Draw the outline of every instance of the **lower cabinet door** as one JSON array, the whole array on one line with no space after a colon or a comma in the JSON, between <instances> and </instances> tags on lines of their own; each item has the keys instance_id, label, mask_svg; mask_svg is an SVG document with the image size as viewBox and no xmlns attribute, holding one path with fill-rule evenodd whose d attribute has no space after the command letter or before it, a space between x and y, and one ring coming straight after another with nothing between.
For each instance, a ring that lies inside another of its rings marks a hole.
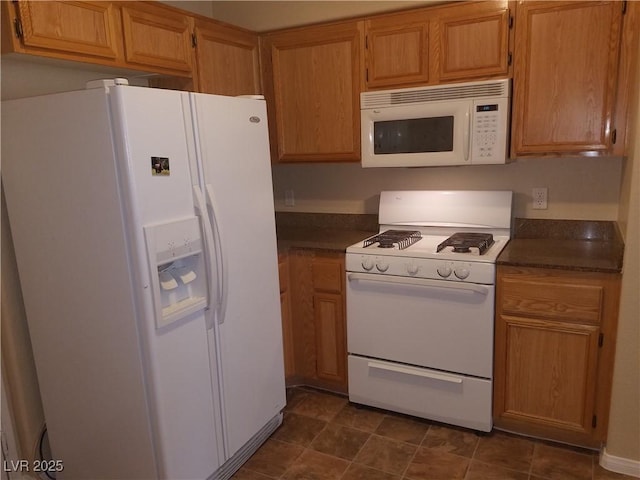
<instances>
[{"instance_id":1,"label":"lower cabinet door","mask_svg":"<svg viewBox=\"0 0 640 480\"><path fill-rule=\"evenodd\" d=\"M320 378L346 385L346 367L345 362L346 356L344 310L344 303L342 294L316 293L314 297L315 326L316 330L316 374Z\"/></svg>"},{"instance_id":2,"label":"lower cabinet door","mask_svg":"<svg viewBox=\"0 0 640 480\"><path fill-rule=\"evenodd\" d=\"M496 383L495 410L496 416L505 421L520 421L546 428L554 428L574 433L590 435L594 427L595 393L598 353L599 326L506 316L499 317L496 353L501 357L496 362Z\"/></svg>"}]
</instances>

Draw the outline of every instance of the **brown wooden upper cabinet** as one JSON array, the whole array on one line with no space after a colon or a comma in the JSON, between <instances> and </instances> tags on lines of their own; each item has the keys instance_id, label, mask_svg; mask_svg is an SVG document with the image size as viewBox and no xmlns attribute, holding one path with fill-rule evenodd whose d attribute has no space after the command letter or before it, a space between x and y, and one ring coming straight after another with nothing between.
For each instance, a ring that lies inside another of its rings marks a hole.
<instances>
[{"instance_id":1,"label":"brown wooden upper cabinet","mask_svg":"<svg viewBox=\"0 0 640 480\"><path fill-rule=\"evenodd\" d=\"M49 57L105 63L115 62L122 58L119 40L119 19L117 9L112 2L99 1L93 2L69 2L59 1L31 2L21 1L19 2L2 2L3 26L3 53L11 52L28 53Z\"/></svg>"},{"instance_id":2,"label":"brown wooden upper cabinet","mask_svg":"<svg viewBox=\"0 0 640 480\"><path fill-rule=\"evenodd\" d=\"M233 96L261 93L258 43L258 35L252 32L196 17L195 28L196 52L198 79L198 88L199 92Z\"/></svg>"},{"instance_id":3,"label":"brown wooden upper cabinet","mask_svg":"<svg viewBox=\"0 0 640 480\"><path fill-rule=\"evenodd\" d=\"M510 10L508 0L469 2L384 15L368 18L365 22L366 46L366 89L391 88L401 88L419 85L446 83L497 77L506 77L509 73Z\"/></svg>"},{"instance_id":4,"label":"brown wooden upper cabinet","mask_svg":"<svg viewBox=\"0 0 640 480\"><path fill-rule=\"evenodd\" d=\"M365 63L366 89L391 88L416 84L426 84L430 81L429 68L429 31L430 27L429 16L429 11L422 10L418 12L400 13L370 18L365 21L366 48Z\"/></svg>"},{"instance_id":5,"label":"brown wooden upper cabinet","mask_svg":"<svg viewBox=\"0 0 640 480\"><path fill-rule=\"evenodd\" d=\"M192 41L193 18L179 13L174 9L168 8L156 2L124 2L121 7L124 38L125 58L127 63L149 68L153 71L176 75L190 76L193 70L194 56Z\"/></svg>"},{"instance_id":6,"label":"brown wooden upper cabinet","mask_svg":"<svg viewBox=\"0 0 640 480\"><path fill-rule=\"evenodd\" d=\"M2 2L2 53L13 52L102 65L119 68L126 68L182 77L189 77L193 74L194 50L192 44L193 18L180 10L153 2L61 1L21 1L17 2Z\"/></svg>"},{"instance_id":7,"label":"brown wooden upper cabinet","mask_svg":"<svg viewBox=\"0 0 640 480\"><path fill-rule=\"evenodd\" d=\"M362 62L361 50L362 42L362 21L336 23L288 30L268 34L263 37L262 57L265 94L269 103L269 119L273 160L277 162L342 161L360 161L360 101Z\"/></svg>"},{"instance_id":8,"label":"brown wooden upper cabinet","mask_svg":"<svg viewBox=\"0 0 640 480\"><path fill-rule=\"evenodd\" d=\"M575 153L608 154L612 145L613 125L622 19L623 1L528 1L518 3L516 17L512 143L512 156Z\"/></svg>"},{"instance_id":9,"label":"brown wooden upper cabinet","mask_svg":"<svg viewBox=\"0 0 640 480\"><path fill-rule=\"evenodd\" d=\"M476 80L487 77L506 77L509 72L509 32L511 23L509 5L506 0L474 2L442 8L437 12L434 33L435 41L432 46L438 69L437 82L442 83L456 81Z\"/></svg>"}]
</instances>

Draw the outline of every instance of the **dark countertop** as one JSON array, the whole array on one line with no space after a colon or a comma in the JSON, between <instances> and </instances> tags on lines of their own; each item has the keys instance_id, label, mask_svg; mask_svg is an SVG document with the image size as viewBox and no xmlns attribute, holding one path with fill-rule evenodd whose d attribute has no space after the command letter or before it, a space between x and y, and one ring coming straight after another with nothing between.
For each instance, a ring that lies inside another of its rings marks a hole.
<instances>
[{"instance_id":1,"label":"dark countertop","mask_svg":"<svg viewBox=\"0 0 640 480\"><path fill-rule=\"evenodd\" d=\"M516 218L514 222L514 233L510 241L498 257L497 264L503 265L615 273L621 272L624 249L624 244L616 223L608 221L555 220L529 219ZM368 214L339 214L276 212L276 221L278 248L282 250L293 248L318 249L344 252L348 247L378 232L377 216Z\"/></svg>"},{"instance_id":2,"label":"dark countertop","mask_svg":"<svg viewBox=\"0 0 640 480\"><path fill-rule=\"evenodd\" d=\"M621 272L624 249L624 244L616 223L603 221L554 220L516 219L512 239L498 257L497 265L566 269L570 270L615 273Z\"/></svg>"},{"instance_id":3,"label":"dark countertop","mask_svg":"<svg viewBox=\"0 0 640 480\"><path fill-rule=\"evenodd\" d=\"M276 224L278 248L282 250L293 248L318 249L344 252L347 247L378 232L377 216L368 214L335 214L283 212L276 212Z\"/></svg>"},{"instance_id":4,"label":"dark countertop","mask_svg":"<svg viewBox=\"0 0 640 480\"><path fill-rule=\"evenodd\" d=\"M278 249L300 248L345 251L347 247L360 241L376 233L377 232L331 228L295 227L278 227L277 231Z\"/></svg>"}]
</instances>

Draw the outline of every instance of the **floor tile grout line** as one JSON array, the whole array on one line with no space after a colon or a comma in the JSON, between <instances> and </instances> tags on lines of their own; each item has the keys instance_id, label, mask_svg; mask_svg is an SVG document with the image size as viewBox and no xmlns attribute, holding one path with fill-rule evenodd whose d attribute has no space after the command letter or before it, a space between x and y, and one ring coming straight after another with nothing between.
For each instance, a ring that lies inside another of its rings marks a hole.
<instances>
[{"instance_id":1,"label":"floor tile grout line","mask_svg":"<svg viewBox=\"0 0 640 480\"><path fill-rule=\"evenodd\" d=\"M389 474L396 475L389 472L372 467L355 461L355 455L354 459L350 460L342 458L342 460L346 461L347 465L340 478L343 478L351 465L356 464L377 471ZM412 444L407 442L403 442L399 440L391 439L400 443L404 443L416 447L416 451L409 463L400 476L406 480L406 474L408 467L415 458L419 448L432 448L424 446ZM309 447L294 443L276 439L273 439L281 442L302 447L302 452L293 460L292 464L303 455L306 450L315 450ZM471 460L481 461L475 458L475 456L479 443L478 443L471 458L462 456L463 455L451 454L469 460L469 465L465 474L465 478L469 473ZM283 478L289 468L287 468L283 474L277 477L272 477L261 472L245 467L248 470L263 475L267 478ZM369 436L361 448L363 448L372 436L375 435L382 438L391 438L373 433L369 433ZM533 456L532 458L532 462L527 475L530 480L534 480L532 467L533 463ZM593 469L593 456L590 456L592 469L591 474L591 480L594 476ZM330 457L341 458L336 456L317 451L319 453ZM525 472L508 468L505 469L515 472L525 473ZM540 442L534 442L534 449L538 446ZM422 440L423 441L431 426L429 428L425 433ZM497 465L486 462L480 462L488 465ZM326 422L324 429L330 423Z\"/></svg>"},{"instance_id":2,"label":"floor tile grout line","mask_svg":"<svg viewBox=\"0 0 640 480\"><path fill-rule=\"evenodd\" d=\"M295 407L289 412L299 415L320 420L324 422L324 426L313 438L307 445L303 445L303 450L296 460L308 450L313 451L336 458L340 458L348 462L347 466L342 474L340 478L344 477L349 468L354 462L355 459L362 449L370 439L374 432L372 432L357 428L351 425L345 425L339 422L336 422L336 419L342 411L349 407L349 405L352 403L348 401L328 420L319 419L311 415L306 415L303 413L294 411ZM312 446L314 442L332 423L340 428L348 428L368 434L367 440L363 444L358 450L352 459L348 460L335 455L330 455L315 449ZM386 414L383 414L383 418L378 425L379 426L385 418L390 416ZM290 467L285 470L283 474L284 476ZM304 403L304 398L300 403L300 404Z\"/></svg>"},{"instance_id":3,"label":"floor tile grout line","mask_svg":"<svg viewBox=\"0 0 640 480\"><path fill-rule=\"evenodd\" d=\"M406 475L409 468L415 459L419 452L420 448L427 448L422 446L426 438L426 437L432 426L432 424L428 424L427 428L420 441L416 446L416 449L412 456L407 465L400 476L401 480L407 478Z\"/></svg>"},{"instance_id":4,"label":"floor tile grout line","mask_svg":"<svg viewBox=\"0 0 640 480\"><path fill-rule=\"evenodd\" d=\"M414 446L416 449L407 466L404 470L401 475L405 476L409 466L415 459L420 448L432 448L423 445L428 434L432 429L432 424L428 424L427 429L423 435L419 444L415 444L377 433L380 426L385 419L390 418L405 418L404 415L400 416L396 415L392 412L387 413L380 411L381 415L381 419L374 431L369 430L350 424L336 421L341 412L350 406L356 406L347 400L343 406L331 416L329 420L320 419L325 423L322 428L306 445L296 444L302 447L302 452L296 457L296 461L307 450L312 450L332 457L339 458L347 462L345 470L340 477L344 477L349 468L354 465L361 465L367 468L372 468L377 471L385 472L367 465L354 461L362 450L374 435ZM337 426L362 432L368 435L366 440L360 447L350 460L316 450L311 446L316 439L327 429L329 424L333 424ZM539 453L540 447L545 442L539 440L531 439L533 446L530 463L527 470L520 470L508 468L501 464L490 463L478 459L477 457L483 438L481 435L476 443L470 458L463 455L457 455L469 459L465 478L469 476L472 462L476 461L484 464L507 469L527 476L529 480L541 479L543 477L534 477L534 471L535 461L536 457ZM595 480L596 476L596 471L597 457L592 454L589 457L590 473L589 480ZM341 395L331 395L322 391L308 390L301 390L301 392L310 395L327 395L339 398L345 398ZM289 410L290 413L294 413L305 417L319 419L311 415L306 415L302 413ZM301 402L297 402L296 406L305 400L302 398ZM575 453L587 455L580 451ZM372 411L379 411L374 409Z\"/></svg>"},{"instance_id":5,"label":"floor tile grout line","mask_svg":"<svg viewBox=\"0 0 640 480\"><path fill-rule=\"evenodd\" d=\"M401 479L405 479L406 477L407 472L410 466L413 462L421 446L421 444L419 444L413 454L411 458L404 469L402 473L400 476ZM423 435L423 439L424 441L424 437Z\"/></svg>"},{"instance_id":6,"label":"floor tile grout line","mask_svg":"<svg viewBox=\"0 0 640 480\"><path fill-rule=\"evenodd\" d=\"M481 435L475 434L476 438L476 442L472 453L470 457L469 458L469 462L467 467L467 471L465 472L464 479L466 479L469 475L471 469L471 465L475 458L475 456L479 447L481 439Z\"/></svg>"},{"instance_id":7,"label":"floor tile grout line","mask_svg":"<svg viewBox=\"0 0 640 480\"><path fill-rule=\"evenodd\" d=\"M528 477L530 480L533 476L534 462L536 456L536 452L538 448L538 442L534 441L533 446L533 450L531 458L531 460L528 471Z\"/></svg>"},{"instance_id":8,"label":"floor tile grout line","mask_svg":"<svg viewBox=\"0 0 640 480\"><path fill-rule=\"evenodd\" d=\"M351 459L351 464L355 463L360 464L359 462L356 462L356 459L360 453L371 440L373 433L370 433L369 437L367 439L363 444L356 455L355 454L352 460ZM344 477L344 473L343 476L341 477Z\"/></svg>"},{"instance_id":9,"label":"floor tile grout line","mask_svg":"<svg viewBox=\"0 0 640 480\"><path fill-rule=\"evenodd\" d=\"M402 479L406 470L411 462L411 460L401 475L400 475L384 470L362 463L356 461L357 456L365 447L368 442L375 436L381 438L394 441L408 445L416 447L416 452L412 455L412 461L417 451L420 446L406 442L401 441L375 433L376 432L371 432L366 442L365 442L351 461L351 464L355 464L372 470L390 475L398 476Z\"/></svg>"}]
</instances>

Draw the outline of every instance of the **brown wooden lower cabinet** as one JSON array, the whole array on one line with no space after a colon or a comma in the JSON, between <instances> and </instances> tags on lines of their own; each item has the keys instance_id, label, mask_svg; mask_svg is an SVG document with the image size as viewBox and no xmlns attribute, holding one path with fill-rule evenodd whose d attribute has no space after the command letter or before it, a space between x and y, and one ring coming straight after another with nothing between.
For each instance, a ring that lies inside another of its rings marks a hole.
<instances>
[{"instance_id":1,"label":"brown wooden lower cabinet","mask_svg":"<svg viewBox=\"0 0 640 480\"><path fill-rule=\"evenodd\" d=\"M294 375L294 359L292 346L293 344L293 338L290 305L291 305L290 298L289 265L288 256L286 252L279 252L278 258L280 295L284 352L284 362L285 378L289 378Z\"/></svg>"},{"instance_id":2,"label":"brown wooden lower cabinet","mask_svg":"<svg viewBox=\"0 0 640 480\"><path fill-rule=\"evenodd\" d=\"M510 431L590 447L599 447L605 438L607 429L617 321L620 276L616 274L570 271L553 269L498 266L496 302L494 389L494 426Z\"/></svg>"},{"instance_id":3,"label":"brown wooden lower cabinet","mask_svg":"<svg viewBox=\"0 0 640 480\"><path fill-rule=\"evenodd\" d=\"M343 393L348 392L346 362L347 357L346 346L345 300L344 280L345 276L344 253L303 249L292 249L285 255L280 255L280 267L281 298L283 317L283 331L285 366L285 374L287 385L308 385ZM283 289L283 278L286 278L287 288Z\"/></svg>"}]
</instances>

